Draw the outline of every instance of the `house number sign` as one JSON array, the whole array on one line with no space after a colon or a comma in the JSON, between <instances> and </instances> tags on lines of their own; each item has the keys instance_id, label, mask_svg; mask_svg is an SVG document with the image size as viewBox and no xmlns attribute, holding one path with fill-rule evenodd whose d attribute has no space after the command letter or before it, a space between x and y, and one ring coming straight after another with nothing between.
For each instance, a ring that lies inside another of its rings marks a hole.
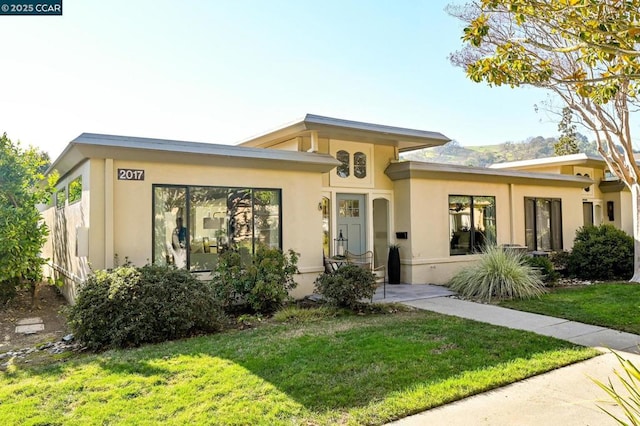
<instances>
[{"instance_id":1,"label":"house number sign","mask_svg":"<svg viewBox=\"0 0 640 426\"><path fill-rule=\"evenodd\" d=\"M136 169L124 169L118 168L118 180L140 181L144 181L144 170Z\"/></svg>"}]
</instances>

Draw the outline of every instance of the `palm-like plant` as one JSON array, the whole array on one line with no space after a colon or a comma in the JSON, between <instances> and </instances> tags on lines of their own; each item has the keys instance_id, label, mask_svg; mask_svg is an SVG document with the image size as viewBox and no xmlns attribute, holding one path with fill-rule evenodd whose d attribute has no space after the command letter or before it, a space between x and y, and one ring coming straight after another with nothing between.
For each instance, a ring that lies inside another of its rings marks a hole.
<instances>
[{"instance_id":1,"label":"palm-like plant","mask_svg":"<svg viewBox=\"0 0 640 426\"><path fill-rule=\"evenodd\" d=\"M600 387L611 397L616 404L622 408L625 416L630 421L628 423L612 414L612 413L600 406L603 411L613 418L619 425L631 425L636 426L640 425L640 369L630 361L621 357L618 353L612 351L617 358L624 371L624 374L616 370L615 373L619 380L622 384L624 391L617 390L609 378L607 385L597 380L593 381Z\"/></svg>"}]
</instances>

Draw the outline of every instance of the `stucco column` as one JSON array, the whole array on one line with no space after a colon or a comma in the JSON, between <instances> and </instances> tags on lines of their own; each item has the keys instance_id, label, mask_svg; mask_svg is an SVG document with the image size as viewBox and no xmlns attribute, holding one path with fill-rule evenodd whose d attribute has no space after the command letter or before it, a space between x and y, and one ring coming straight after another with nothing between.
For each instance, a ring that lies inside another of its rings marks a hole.
<instances>
[{"instance_id":1,"label":"stucco column","mask_svg":"<svg viewBox=\"0 0 640 426\"><path fill-rule=\"evenodd\" d=\"M105 255L104 264L106 269L113 268L114 266L114 164L113 159L107 158L105 161L104 178L105 190L104 194L105 198L104 206L105 210L104 214L105 226L104 245L105 243Z\"/></svg>"},{"instance_id":2,"label":"stucco column","mask_svg":"<svg viewBox=\"0 0 640 426\"><path fill-rule=\"evenodd\" d=\"M514 188L514 184L510 182L509 187L509 201L510 223L509 228L510 232L509 239L509 244L515 244L514 238L515 232L515 222L516 218L515 215Z\"/></svg>"},{"instance_id":3,"label":"stucco column","mask_svg":"<svg viewBox=\"0 0 640 426\"><path fill-rule=\"evenodd\" d=\"M311 146L308 152L317 153L319 149L318 135L318 131L312 131L311 130L310 135Z\"/></svg>"}]
</instances>

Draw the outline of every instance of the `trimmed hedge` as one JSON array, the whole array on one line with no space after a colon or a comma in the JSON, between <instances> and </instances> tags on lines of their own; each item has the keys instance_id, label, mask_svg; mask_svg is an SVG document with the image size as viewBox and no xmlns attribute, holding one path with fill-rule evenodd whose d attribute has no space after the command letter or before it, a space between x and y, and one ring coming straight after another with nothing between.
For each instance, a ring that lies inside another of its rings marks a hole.
<instances>
[{"instance_id":1,"label":"trimmed hedge","mask_svg":"<svg viewBox=\"0 0 640 426\"><path fill-rule=\"evenodd\" d=\"M211 332L220 328L223 318L221 309L210 284L197 279L188 271L168 266L147 265L141 268L122 266L109 271L97 271L80 290L76 302L69 310L69 324L76 338L83 342L89 348L95 350L109 348L138 346L145 343L155 343L189 336L201 332Z\"/></svg>"}]
</instances>

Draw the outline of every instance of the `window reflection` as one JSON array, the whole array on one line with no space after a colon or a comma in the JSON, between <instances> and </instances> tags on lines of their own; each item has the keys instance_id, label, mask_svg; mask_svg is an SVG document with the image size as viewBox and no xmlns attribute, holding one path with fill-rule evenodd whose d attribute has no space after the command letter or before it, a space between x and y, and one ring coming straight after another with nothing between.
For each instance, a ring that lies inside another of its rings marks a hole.
<instances>
[{"instance_id":1,"label":"window reflection","mask_svg":"<svg viewBox=\"0 0 640 426\"><path fill-rule=\"evenodd\" d=\"M329 198L323 196L321 205L322 209L322 217L323 247L324 255L328 257L330 256L330 242L331 238L330 231L330 213L331 211Z\"/></svg>"},{"instance_id":2,"label":"window reflection","mask_svg":"<svg viewBox=\"0 0 640 426\"><path fill-rule=\"evenodd\" d=\"M342 163L337 167L337 175L342 178L347 178L350 174L350 157L348 151L341 150L336 153L336 159Z\"/></svg>"},{"instance_id":3,"label":"window reflection","mask_svg":"<svg viewBox=\"0 0 640 426\"><path fill-rule=\"evenodd\" d=\"M183 235L180 229L186 226L185 220L186 204L186 187L155 187L154 193L154 263L163 265L170 264L180 268L187 266L187 247L186 228ZM184 237L184 243L181 239L181 233Z\"/></svg>"},{"instance_id":4,"label":"window reflection","mask_svg":"<svg viewBox=\"0 0 640 426\"><path fill-rule=\"evenodd\" d=\"M172 264L178 267L187 267L193 271L208 271L213 269L217 263L219 253L228 248L237 249L245 260L249 260L255 251L256 244L262 244L274 248L281 248L281 190L240 188L168 186L156 185L154 189L154 218L153 253L154 264Z\"/></svg>"},{"instance_id":5,"label":"window reflection","mask_svg":"<svg viewBox=\"0 0 640 426\"><path fill-rule=\"evenodd\" d=\"M339 205L339 217L351 217L356 218L360 216L359 213L360 209L359 208L359 199L346 199L344 200L340 200Z\"/></svg>"},{"instance_id":6,"label":"window reflection","mask_svg":"<svg viewBox=\"0 0 640 426\"><path fill-rule=\"evenodd\" d=\"M450 241L450 255L460 255L474 253L482 250L482 248L488 245L496 244L496 220L495 197L491 196L471 196L451 195L449 199Z\"/></svg>"},{"instance_id":7,"label":"window reflection","mask_svg":"<svg viewBox=\"0 0 640 426\"><path fill-rule=\"evenodd\" d=\"M354 155L354 176L359 179L362 179L366 177L367 158L365 153L360 152L356 152Z\"/></svg>"},{"instance_id":8,"label":"window reflection","mask_svg":"<svg viewBox=\"0 0 640 426\"><path fill-rule=\"evenodd\" d=\"M543 251L562 250L562 223L561 200L557 199L539 198L525 198L525 238L526 244L529 250L539 250Z\"/></svg>"}]
</instances>

